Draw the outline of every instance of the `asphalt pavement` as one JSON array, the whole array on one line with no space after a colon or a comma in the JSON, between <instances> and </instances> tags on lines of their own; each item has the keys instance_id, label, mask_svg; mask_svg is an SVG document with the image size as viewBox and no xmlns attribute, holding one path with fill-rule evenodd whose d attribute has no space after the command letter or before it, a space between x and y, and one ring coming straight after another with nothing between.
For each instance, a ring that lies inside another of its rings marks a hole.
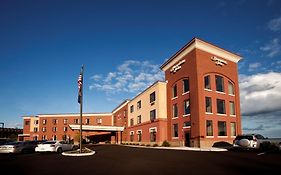
<instances>
[{"instance_id":1,"label":"asphalt pavement","mask_svg":"<svg viewBox=\"0 0 281 175\"><path fill-rule=\"evenodd\" d=\"M8 154L0 154L0 165L1 171L7 174L48 175L52 175L56 174L65 175L85 175L108 174L121 175L128 174L132 175L141 174L159 174L163 175L188 174L225 174L229 175L236 174L273 173L280 172L281 162L281 156L280 152L273 152L261 154L249 151L227 151L219 152L209 151L166 150L160 149L151 149L137 148L114 145L87 145L87 147L92 149L96 152L93 156L79 157L70 157L55 153Z\"/></svg>"}]
</instances>

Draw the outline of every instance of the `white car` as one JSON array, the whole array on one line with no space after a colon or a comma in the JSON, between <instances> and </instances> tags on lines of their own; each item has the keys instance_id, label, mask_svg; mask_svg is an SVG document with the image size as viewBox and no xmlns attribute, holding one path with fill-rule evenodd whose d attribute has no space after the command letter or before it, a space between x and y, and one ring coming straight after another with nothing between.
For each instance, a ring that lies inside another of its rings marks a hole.
<instances>
[{"instance_id":1,"label":"white car","mask_svg":"<svg viewBox=\"0 0 281 175\"><path fill-rule=\"evenodd\" d=\"M65 141L48 141L44 142L40 144L39 143L35 149L35 152L57 152L59 153L70 150L73 150L73 144L69 143L68 143Z\"/></svg>"},{"instance_id":2,"label":"white car","mask_svg":"<svg viewBox=\"0 0 281 175\"><path fill-rule=\"evenodd\" d=\"M246 134L244 135L240 135L236 136L236 137L233 142L233 145L234 147L247 148L259 149L261 146L261 145L265 140L265 139L262 135L258 134Z\"/></svg>"}]
</instances>

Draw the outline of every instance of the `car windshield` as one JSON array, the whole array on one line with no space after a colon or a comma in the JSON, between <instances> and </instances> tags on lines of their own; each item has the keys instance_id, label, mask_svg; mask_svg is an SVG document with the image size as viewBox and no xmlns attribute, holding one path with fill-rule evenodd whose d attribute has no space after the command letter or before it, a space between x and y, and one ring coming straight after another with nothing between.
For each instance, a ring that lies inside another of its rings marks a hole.
<instances>
[{"instance_id":1,"label":"car windshield","mask_svg":"<svg viewBox=\"0 0 281 175\"><path fill-rule=\"evenodd\" d=\"M249 135L239 135L241 136L237 136L235 139L235 140L239 140L244 139L253 140L253 136Z\"/></svg>"}]
</instances>

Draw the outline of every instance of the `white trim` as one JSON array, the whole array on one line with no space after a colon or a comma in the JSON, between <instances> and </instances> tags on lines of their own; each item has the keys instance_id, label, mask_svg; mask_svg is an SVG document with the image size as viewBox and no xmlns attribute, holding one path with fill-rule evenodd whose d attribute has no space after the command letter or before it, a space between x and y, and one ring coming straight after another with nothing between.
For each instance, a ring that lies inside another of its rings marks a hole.
<instances>
[{"instance_id":1,"label":"white trim","mask_svg":"<svg viewBox=\"0 0 281 175\"><path fill-rule=\"evenodd\" d=\"M82 125L82 130L95 131L123 131L124 129L124 127L108 126L103 126L87 125ZM80 125L70 124L69 127L74 130L76 130L80 129Z\"/></svg>"},{"instance_id":2,"label":"white trim","mask_svg":"<svg viewBox=\"0 0 281 175\"><path fill-rule=\"evenodd\" d=\"M81 115L78 113L76 114L39 114L38 117L78 117ZM103 116L112 116L112 113L83 113L82 116L84 117L88 117Z\"/></svg>"},{"instance_id":3,"label":"white trim","mask_svg":"<svg viewBox=\"0 0 281 175\"><path fill-rule=\"evenodd\" d=\"M236 115L230 115L230 117L236 117Z\"/></svg>"},{"instance_id":4,"label":"white trim","mask_svg":"<svg viewBox=\"0 0 281 175\"><path fill-rule=\"evenodd\" d=\"M209 89L204 88L204 90L211 92L213 91L210 89Z\"/></svg>"},{"instance_id":5,"label":"white trim","mask_svg":"<svg viewBox=\"0 0 281 175\"><path fill-rule=\"evenodd\" d=\"M192 114L184 114L183 117L187 117L191 115Z\"/></svg>"},{"instance_id":6,"label":"white trim","mask_svg":"<svg viewBox=\"0 0 281 175\"><path fill-rule=\"evenodd\" d=\"M236 136L231 136L231 138L236 138Z\"/></svg>"},{"instance_id":7,"label":"white trim","mask_svg":"<svg viewBox=\"0 0 281 175\"><path fill-rule=\"evenodd\" d=\"M174 100L178 98L178 96L171 98L171 100Z\"/></svg>"},{"instance_id":8,"label":"white trim","mask_svg":"<svg viewBox=\"0 0 281 175\"><path fill-rule=\"evenodd\" d=\"M22 136L22 137L26 136L30 136L30 134L18 134L18 136Z\"/></svg>"},{"instance_id":9,"label":"white trim","mask_svg":"<svg viewBox=\"0 0 281 175\"><path fill-rule=\"evenodd\" d=\"M172 137L172 139L179 139L179 137Z\"/></svg>"},{"instance_id":10,"label":"white trim","mask_svg":"<svg viewBox=\"0 0 281 175\"><path fill-rule=\"evenodd\" d=\"M151 130L155 129L155 132L157 132L157 127L152 127L150 128L149 129L149 133L151 133Z\"/></svg>"},{"instance_id":11,"label":"white trim","mask_svg":"<svg viewBox=\"0 0 281 175\"><path fill-rule=\"evenodd\" d=\"M127 100L124 104L120 106L116 109L113 111L112 112L112 113L116 113L116 111L120 110L122 108L130 102L130 100Z\"/></svg>"},{"instance_id":12,"label":"white trim","mask_svg":"<svg viewBox=\"0 0 281 175\"><path fill-rule=\"evenodd\" d=\"M229 94L227 95L235 97L235 94Z\"/></svg>"},{"instance_id":13,"label":"white trim","mask_svg":"<svg viewBox=\"0 0 281 175\"><path fill-rule=\"evenodd\" d=\"M215 115L222 116L227 116L227 114L222 114L218 113Z\"/></svg>"},{"instance_id":14,"label":"white trim","mask_svg":"<svg viewBox=\"0 0 281 175\"><path fill-rule=\"evenodd\" d=\"M213 115L213 113L207 112L204 113L208 115Z\"/></svg>"},{"instance_id":15,"label":"white trim","mask_svg":"<svg viewBox=\"0 0 281 175\"><path fill-rule=\"evenodd\" d=\"M182 93L182 95L185 95L190 93L190 91L189 91Z\"/></svg>"},{"instance_id":16,"label":"white trim","mask_svg":"<svg viewBox=\"0 0 281 175\"><path fill-rule=\"evenodd\" d=\"M216 136L219 138L228 138L228 136Z\"/></svg>"},{"instance_id":17,"label":"white trim","mask_svg":"<svg viewBox=\"0 0 281 175\"><path fill-rule=\"evenodd\" d=\"M206 136L206 138L214 138L214 136Z\"/></svg>"},{"instance_id":18,"label":"white trim","mask_svg":"<svg viewBox=\"0 0 281 175\"><path fill-rule=\"evenodd\" d=\"M172 121L174 119L178 119L178 117L172 117Z\"/></svg>"},{"instance_id":19,"label":"white trim","mask_svg":"<svg viewBox=\"0 0 281 175\"><path fill-rule=\"evenodd\" d=\"M167 64L163 67L162 68L163 71L166 71L178 62L185 56L189 53L194 49L197 48L204 51L222 58L232 62L236 63L243 58L230 52L220 48L213 45L200 40L200 39L195 38L189 46L188 46L175 57Z\"/></svg>"},{"instance_id":20,"label":"white trim","mask_svg":"<svg viewBox=\"0 0 281 175\"><path fill-rule=\"evenodd\" d=\"M190 126L184 126L182 128L184 129L188 129L192 127Z\"/></svg>"},{"instance_id":21,"label":"white trim","mask_svg":"<svg viewBox=\"0 0 281 175\"><path fill-rule=\"evenodd\" d=\"M227 93L224 92L216 91L216 93L225 95Z\"/></svg>"}]
</instances>

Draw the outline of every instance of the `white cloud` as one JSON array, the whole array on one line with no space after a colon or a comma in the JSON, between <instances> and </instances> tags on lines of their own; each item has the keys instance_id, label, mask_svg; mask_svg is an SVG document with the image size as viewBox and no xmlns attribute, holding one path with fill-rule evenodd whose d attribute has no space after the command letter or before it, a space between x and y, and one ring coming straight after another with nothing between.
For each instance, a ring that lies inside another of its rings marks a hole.
<instances>
[{"instance_id":1,"label":"white cloud","mask_svg":"<svg viewBox=\"0 0 281 175\"><path fill-rule=\"evenodd\" d=\"M102 77L102 75L95 75L89 78L92 79L96 81L99 81Z\"/></svg>"},{"instance_id":2,"label":"white cloud","mask_svg":"<svg viewBox=\"0 0 281 175\"><path fill-rule=\"evenodd\" d=\"M268 57L273 57L277 56L281 54L281 46L279 42L279 39L278 38L274 38L274 39L270 41L270 42L266 44L262 47L260 47L260 50L264 51L265 52L266 52Z\"/></svg>"},{"instance_id":3,"label":"white cloud","mask_svg":"<svg viewBox=\"0 0 281 175\"><path fill-rule=\"evenodd\" d=\"M163 72L159 69L159 65L155 64L153 64L149 61L145 61L127 60L122 64L117 66L117 71L113 72L109 72L106 77L103 81L97 81L97 80L93 78L94 79L94 83L88 88L93 89L95 89L106 92L109 96L109 94L113 94L119 92L123 92L138 93L142 91L147 87L153 83L158 80L163 80L164 76Z\"/></svg>"},{"instance_id":4,"label":"white cloud","mask_svg":"<svg viewBox=\"0 0 281 175\"><path fill-rule=\"evenodd\" d=\"M259 114L263 114L270 113L278 111L281 111L281 73L273 72L258 74L249 76L243 75L240 76L240 91L241 107L241 111L242 115L253 116Z\"/></svg>"},{"instance_id":5,"label":"white cloud","mask_svg":"<svg viewBox=\"0 0 281 175\"><path fill-rule=\"evenodd\" d=\"M255 63L250 63L249 65L249 69L247 70L252 71L253 71L260 67L261 67L261 63L257 62Z\"/></svg>"},{"instance_id":6,"label":"white cloud","mask_svg":"<svg viewBox=\"0 0 281 175\"><path fill-rule=\"evenodd\" d=\"M275 32L278 31L280 31L281 29L281 16L278 18L276 18L269 21L267 26L268 26L269 29Z\"/></svg>"}]
</instances>

